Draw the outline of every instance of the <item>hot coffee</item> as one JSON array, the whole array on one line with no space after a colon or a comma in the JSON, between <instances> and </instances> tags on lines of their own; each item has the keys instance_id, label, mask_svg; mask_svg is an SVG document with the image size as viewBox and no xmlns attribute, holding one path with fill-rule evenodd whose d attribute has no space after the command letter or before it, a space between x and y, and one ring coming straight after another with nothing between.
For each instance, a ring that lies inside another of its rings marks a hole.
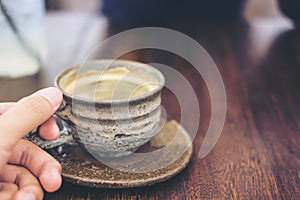
<instances>
[{"instance_id":1,"label":"hot coffee","mask_svg":"<svg viewBox=\"0 0 300 200\"><path fill-rule=\"evenodd\" d=\"M128 99L141 96L146 94L158 88L157 80L155 80L150 76L138 70L133 70L131 71L124 67L120 67L118 68L114 68L103 71L90 71L78 74L74 74L69 77L65 80L61 82L61 86L64 90L66 92L75 96L80 97L92 99L103 100Z\"/></svg>"}]
</instances>

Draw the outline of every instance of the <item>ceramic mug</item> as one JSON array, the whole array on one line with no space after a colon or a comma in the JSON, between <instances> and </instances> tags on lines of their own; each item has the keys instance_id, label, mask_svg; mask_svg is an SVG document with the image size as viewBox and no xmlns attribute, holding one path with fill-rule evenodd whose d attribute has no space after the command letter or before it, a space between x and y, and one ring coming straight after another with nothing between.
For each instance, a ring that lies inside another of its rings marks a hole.
<instances>
[{"instance_id":1,"label":"ceramic mug","mask_svg":"<svg viewBox=\"0 0 300 200\"><path fill-rule=\"evenodd\" d=\"M96 60L66 69L56 77L55 84L63 93L63 101L60 107L56 113L65 123L69 128L74 140L85 148L90 153L96 157L117 157L127 155L131 153L151 139L158 132L161 112L161 91L164 85L165 81L164 77L161 72L149 65L137 62L124 60Z\"/></svg>"}]
</instances>

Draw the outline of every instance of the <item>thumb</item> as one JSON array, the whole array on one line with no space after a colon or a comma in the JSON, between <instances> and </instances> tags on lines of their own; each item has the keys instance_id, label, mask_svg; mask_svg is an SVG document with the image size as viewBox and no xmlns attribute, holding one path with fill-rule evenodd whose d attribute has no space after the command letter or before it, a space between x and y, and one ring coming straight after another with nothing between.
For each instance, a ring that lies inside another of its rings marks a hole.
<instances>
[{"instance_id":1,"label":"thumb","mask_svg":"<svg viewBox=\"0 0 300 200\"><path fill-rule=\"evenodd\" d=\"M0 170L8 160L11 151L19 140L25 135L32 130L52 116L55 111L59 106L62 100L62 95L60 91L56 88L50 87L41 90L29 96L22 99L18 102L10 109L2 115L0 117Z\"/></svg>"}]
</instances>

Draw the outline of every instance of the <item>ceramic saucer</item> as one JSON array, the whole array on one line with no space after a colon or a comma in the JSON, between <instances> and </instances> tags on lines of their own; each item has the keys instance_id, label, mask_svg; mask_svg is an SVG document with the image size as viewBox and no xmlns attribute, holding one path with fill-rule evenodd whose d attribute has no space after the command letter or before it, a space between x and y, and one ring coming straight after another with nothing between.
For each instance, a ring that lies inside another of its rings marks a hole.
<instances>
[{"instance_id":1,"label":"ceramic saucer","mask_svg":"<svg viewBox=\"0 0 300 200\"><path fill-rule=\"evenodd\" d=\"M129 156L115 159L104 159L99 161L94 158L75 142L68 142L59 146L48 149L47 150L51 155L61 163L63 169L62 174L64 180L76 184L101 188L124 188L150 185L167 180L177 174L187 166L191 157L193 149L191 139L188 133L174 120L166 123L159 133L154 136L150 141Z\"/></svg>"}]
</instances>

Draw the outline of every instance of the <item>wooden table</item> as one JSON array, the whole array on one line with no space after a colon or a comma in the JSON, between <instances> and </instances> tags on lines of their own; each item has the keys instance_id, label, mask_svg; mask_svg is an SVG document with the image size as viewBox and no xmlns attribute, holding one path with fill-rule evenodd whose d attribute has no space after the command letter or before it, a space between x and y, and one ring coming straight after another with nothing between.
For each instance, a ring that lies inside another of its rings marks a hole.
<instances>
[{"instance_id":1,"label":"wooden table","mask_svg":"<svg viewBox=\"0 0 300 200\"><path fill-rule=\"evenodd\" d=\"M199 124L199 129L193 143L194 151L191 161L187 168L171 179L165 182L146 187L122 189L99 189L79 186L64 182L60 190L52 194L45 193L45 199L221 199L300 199L300 191L300 88L300 31L292 28L279 20L274 18L258 21L253 21L247 24L238 22L220 25L213 23L200 22L184 25L180 23L171 27L177 29L193 38L203 45L218 66L225 85L227 98L227 114L225 124L221 135L214 149L203 159L198 158L198 154L210 120L211 111L209 94L205 83L197 71L185 60L173 54L162 51L145 49L132 52L121 57L140 61L161 63L172 67L185 76L192 86L197 96L201 113L201 121L195 122L192 118L184 125L189 132L194 124ZM57 14L52 14L46 17L47 32L53 34L47 38L50 45L49 54L49 61L40 74L35 76L16 80L8 80L0 79L0 101L14 101L42 87L52 84L54 76L63 69L79 61L89 48L83 45L92 45L111 34L121 31L117 27L109 26L103 28L106 23L102 19L84 18L84 16L68 16ZM167 111L169 118L180 120L180 109L174 95L168 90L163 90L163 104ZM180 90L181 83L165 74L170 85ZM183 106L184 111L193 112L193 107ZM87 32L94 36L88 37L95 42L85 41ZM94 19L85 21L78 22L78 19ZM71 35L79 38L71 41ZM189 102L189 96L183 96ZM186 95L184 90L181 95Z\"/></svg>"}]
</instances>

